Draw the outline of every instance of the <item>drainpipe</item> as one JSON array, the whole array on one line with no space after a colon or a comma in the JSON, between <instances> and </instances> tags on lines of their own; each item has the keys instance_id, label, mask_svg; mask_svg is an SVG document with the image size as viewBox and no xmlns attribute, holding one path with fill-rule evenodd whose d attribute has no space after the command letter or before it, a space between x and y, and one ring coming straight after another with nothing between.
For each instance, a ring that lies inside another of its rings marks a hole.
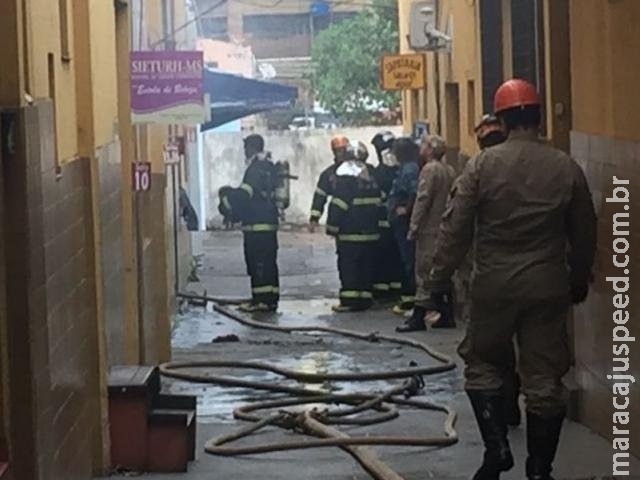
<instances>
[{"instance_id":1,"label":"drainpipe","mask_svg":"<svg viewBox=\"0 0 640 480\"><path fill-rule=\"evenodd\" d=\"M436 80L435 85L436 110L437 118L437 130L438 134L442 135L442 117L441 94L440 58L438 50L433 52L434 58L434 71ZM440 2L437 0L435 2L435 10L436 28L440 28L440 12L441 14Z\"/></svg>"},{"instance_id":2,"label":"drainpipe","mask_svg":"<svg viewBox=\"0 0 640 480\"><path fill-rule=\"evenodd\" d=\"M179 291L179 256L178 233L178 224L179 220L178 209L178 181L177 177L180 164L172 164L169 167L171 174L171 180L173 215L173 239L174 273L174 293L176 296ZM165 50L175 50L176 45L175 38L174 29L175 9L174 0L162 0L163 37ZM167 130L169 141L175 141L177 129L177 126L170 125Z\"/></svg>"},{"instance_id":3,"label":"drainpipe","mask_svg":"<svg viewBox=\"0 0 640 480\"><path fill-rule=\"evenodd\" d=\"M207 227L206 223L207 215L205 192L205 174L209 174L205 171L204 150L204 134L198 127L197 138L197 156L198 172L199 192L200 228L202 231L206 231Z\"/></svg>"}]
</instances>

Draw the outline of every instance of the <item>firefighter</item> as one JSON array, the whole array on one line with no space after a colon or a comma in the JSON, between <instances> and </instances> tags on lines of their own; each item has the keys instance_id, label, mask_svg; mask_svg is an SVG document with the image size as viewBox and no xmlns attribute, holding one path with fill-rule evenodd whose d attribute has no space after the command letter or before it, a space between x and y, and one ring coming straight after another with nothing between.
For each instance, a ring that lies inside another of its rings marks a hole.
<instances>
[{"instance_id":1,"label":"firefighter","mask_svg":"<svg viewBox=\"0 0 640 480\"><path fill-rule=\"evenodd\" d=\"M481 150L503 143L506 139L505 135L502 129L500 122L496 116L491 114L485 114L475 129L476 137L478 145Z\"/></svg>"},{"instance_id":2,"label":"firefighter","mask_svg":"<svg viewBox=\"0 0 640 480\"><path fill-rule=\"evenodd\" d=\"M519 404L520 386L520 379L515 369L516 361L515 347L510 355L513 366L514 374L511 378L505 377L504 382L505 404L505 419L508 426L518 426L521 422L521 413ZM485 114L475 129L476 137L478 145L481 150L503 143L506 139L502 126L499 120L495 115L489 114Z\"/></svg>"},{"instance_id":3,"label":"firefighter","mask_svg":"<svg viewBox=\"0 0 640 480\"><path fill-rule=\"evenodd\" d=\"M416 301L412 316L401 326L395 329L399 332L408 332L426 330L425 317L429 311L437 311L441 316L431 327L436 328L455 328L455 323L453 309L453 284L451 284L444 304L438 305L432 304L426 282L430 273L438 228L455 176L455 171L444 159L446 148L445 140L436 135L425 135L422 139L420 149L420 156L424 164L420 174L417 194L411 217L408 238L416 241L416 264L415 269L417 289Z\"/></svg>"},{"instance_id":4,"label":"firefighter","mask_svg":"<svg viewBox=\"0 0 640 480\"><path fill-rule=\"evenodd\" d=\"M391 131L384 131L375 135L371 142L376 152L378 163L373 172L375 178L380 188L383 201L381 208L381 218L379 222L380 238L376 249L378 261L374 276L374 297L381 300L396 301L400 299L402 291L402 281L404 273L402 258L389 221L389 212L387 206L387 200L394 180L397 176L399 168L397 160L393 154L392 148L395 137Z\"/></svg>"},{"instance_id":5,"label":"firefighter","mask_svg":"<svg viewBox=\"0 0 640 480\"><path fill-rule=\"evenodd\" d=\"M369 153L367 148L365 144L363 142L359 141L358 141L356 145L356 157L357 161L361 162L365 165L369 157ZM374 168L369 165L367 166L371 168L371 169Z\"/></svg>"},{"instance_id":6,"label":"firefighter","mask_svg":"<svg viewBox=\"0 0 640 480\"><path fill-rule=\"evenodd\" d=\"M566 326L570 305L584 302L588 294L596 243L596 219L590 191L582 170L570 157L541 141L538 136L541 119L540 101L535 87L526 81L514 79L503 84L495 94L495 111L508 138L504 143L485 150L467 164L443 217L430 278L431 295L436 301L473 242L475 250L475 267L472 294L471 318L459 352L465 362L466 387L485 446L484 460L474 480L495 479L513 466L503 408L505 379L513 375L512 340L517 339L519 372L526 401L527 448L526 475L529 480L549 480L565 413L562 378L569 368L570 358Z\"/></svg>"},{"instance_id":7,"label":"firefighter","mask_svg":"<svg viewBox=\"0 0 640 480\"><path fill-rule=\"evenodd\" d=\"M337 244L339 277L341 284L339 305L335 305L333 309L336 313L367 310L372 304L373 298L372 290L375 254L375 248L379 239L378 224L380 213L381 199L380 190L371 172L365 163L357 158L357 146L347 153L347 159L336 170L337 179L329 209L326 229L328 234L336 238Z\"/></svg>"},{"instance_id":8,"label":"firefighter","mask_svg":"<svg viewBox=\"0 0 640 480\"><path fill-rule=\"evenodd\" d=\"M345 157L349 145L349 141L344 135L337 135L332 138L331 143L331 147L334 157L334 161L332 165L323 170L318 180L312 203L310 215L310 230L313 232L317 228L319 221L323 214L326 203L332 195L335 187L337 177L336 170Z\"/></svg>"},{"instance_id":9,"label":"firefighter","mask_svg":"<svg viewBox=\"0 0 640 480\"><path fill-rule=\"evenodd\" d=\"M239 188L224 187L220 191L220 210L226 218L233 222L241 221L244 239L244 252L247 272L251 279L252 297L251 302L243 304L238 309L247 312L276 312L279 299L279 281L277 261L278 242L277 238L278 222L278 210L276 205L275 190L278 183L278 173L268 153L264 153L264 139L259 135L253 134L244 139L244 149L249 165L244 175L243 181Z\"/></svg>"},{"instance_id":10,"label":"firefighter","mask_svg":"<svg viewBox=\"0 0 640 480\"><path fill-rule=\"evenodd\" d=\"M412 138L406 137L396 139L393 145L393 152L399 163L398 175L393 182L388 201L389 220L400 254L403 268L402 291L400 302L393 307L393 312L398 315L404 315L412 310L414 306L416 288L415 283L415 241L408 238L410 220L413 206L417 192L419 173L418 159L419 155L419 148Z\"/></svg>"}]
</instances>

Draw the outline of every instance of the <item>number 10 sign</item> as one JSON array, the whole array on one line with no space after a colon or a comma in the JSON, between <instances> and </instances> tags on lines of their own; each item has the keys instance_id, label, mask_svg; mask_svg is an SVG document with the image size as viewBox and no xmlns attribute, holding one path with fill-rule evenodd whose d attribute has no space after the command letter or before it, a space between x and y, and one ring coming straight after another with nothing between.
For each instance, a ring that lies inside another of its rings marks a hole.
<instances>
[{"instance_id":1,"label":"number 10 sign","mask_svg":"<svg viewBox=\"0 0 640 480\"><path fill-rule=\"evenodd\" d=\"M151 186L151 162L136 162L132 164L132 187L134 191L149 191Z\"/></svg>"}]
</instances>

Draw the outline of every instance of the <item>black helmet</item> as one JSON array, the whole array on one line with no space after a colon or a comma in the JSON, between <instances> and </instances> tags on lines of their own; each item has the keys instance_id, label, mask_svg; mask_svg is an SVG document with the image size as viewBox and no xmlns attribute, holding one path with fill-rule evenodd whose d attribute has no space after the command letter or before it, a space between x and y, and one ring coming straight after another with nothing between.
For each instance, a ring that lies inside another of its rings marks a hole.
<instances>
[{"instance_id":1,"label":"black helmet","mask_svg":"<svg viewBox=\"0 0 640 480\"><path fill-rule=\"evenodd\" d=\"M263 152L265 144L264 139L261 135L257 134L252 134L244 138L244 144L245 148L249 148L254 150L257 152Z\"/></svg>"},{"instance_id":2,"label":"black helmet","mask_svg":"<svg viewBox=\"0 0 640 480\"><path fill-rule=\"evenodd\" d=\"M411 137L400 137L394 141L393 146L393 152L400 163L404 163L413 161L417 161L419 152L419 147Z\"/></svg>"},{"instance_id":3,"label":"black helmet","mask_svg":"<svg viewBox=\"0 0 640 480\"><path fill-rule=\"evenodd\" d=\"M395 140L395 135L390 131L382 131L375 135L370 143L373 145L377 152L382 152L391 149Z\"/></svg>"}]
</instances>

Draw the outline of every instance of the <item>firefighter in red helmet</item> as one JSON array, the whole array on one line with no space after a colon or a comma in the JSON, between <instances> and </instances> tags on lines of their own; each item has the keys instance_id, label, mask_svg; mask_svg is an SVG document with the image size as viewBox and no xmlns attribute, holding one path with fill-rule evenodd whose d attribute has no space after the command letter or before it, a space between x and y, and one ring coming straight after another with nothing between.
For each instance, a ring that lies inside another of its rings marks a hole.
<instances>
[{"instance_id":1,"label":"firefighter in red helmet","mask_svg":"<svg viewBox=\"0 0 640 480\"><path fill-rule=\"evenodd\" d=\"M347 150L349 146L349 140L344 135L336 135L331 139L330 146L334 157L332 164L321 172L313 197L310 215L310 230L314 231L318 224L325 210L325 206L333 194L337 178L336 171L339 166L346 156Z\"/></svg>"},{"instance_id":2,"label":"firefighter in red helmet","mask_svg":"<svg viewBox=\"0 0 640 480\"><path fill-rule=\"evenodd\" d=\"M485 448L483 462L473 480L495 480L515 464L509 446L503 405L505 379L513 375L512 344L514 337L518 345L518 367L526 403L528 457L526 463L526 475L529 480L552 480L551 473L565 412L562 378L569 368L569 352L566 325L570 305L583 302L587 298L596 242L596 219L590 191L581 168L567 155L538 139L541 117L540 100L535 87L526 81L514 79L504 83L496 92L494 110L507 137L504 143L484 150L467 164L456 185L442 221L430 276L431 291L435 302L472 244L475 248L475 273L472 288L471 317L459 352L465 363L466 390L474 411Z\"/></svg>"}]
</instances>

